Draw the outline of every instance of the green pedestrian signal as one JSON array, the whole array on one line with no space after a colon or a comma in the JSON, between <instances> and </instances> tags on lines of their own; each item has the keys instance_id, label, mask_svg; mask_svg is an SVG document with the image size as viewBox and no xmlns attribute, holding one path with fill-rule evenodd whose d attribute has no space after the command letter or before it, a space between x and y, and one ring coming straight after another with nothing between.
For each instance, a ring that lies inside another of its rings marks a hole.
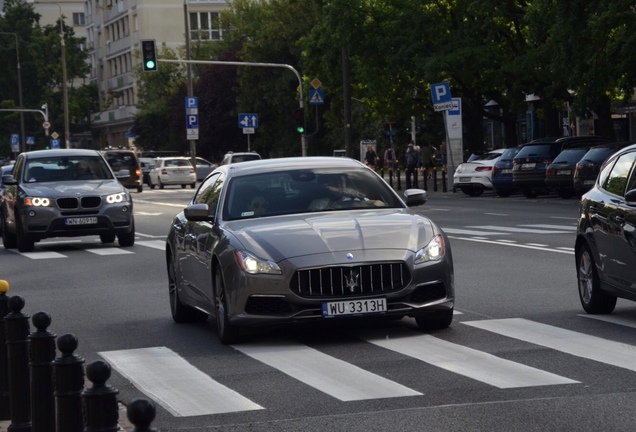
<instances>
[{"instance_id":1,"label":"green pedestrian signal","mask_svg":"<svg viewBox=\"0 0 636 432\"><path fill-rule=\"evenodd\" d=\"M296 131L301 134L305 133L304 118L304 109L302 108L297 108L294 114L294 119L296 127Z\"/></svg>"},{"instance_id":2,"label":"green pedestrian signal","mask_svg":"<svg viewBox=\"0 0 636 432\"><path fill-rule=\"evenodd\" d=\"M156 47L155 40L141 40L142 48L142 66L144 71L158 71L157 62Z\"/></svg>"}]
</instances>

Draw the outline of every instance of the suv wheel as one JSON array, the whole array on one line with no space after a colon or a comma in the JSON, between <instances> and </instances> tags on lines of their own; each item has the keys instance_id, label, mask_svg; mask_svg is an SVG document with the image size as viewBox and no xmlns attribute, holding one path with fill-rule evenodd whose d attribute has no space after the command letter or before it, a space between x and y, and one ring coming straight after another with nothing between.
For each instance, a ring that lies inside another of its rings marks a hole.
<instances>
[{"instance_id":1,"label":"suv wheel","mask_svg":"<svg viewBox=\"0 0 636 432\"><path fill-rule=\"evenodd\" d=\"M123 234L117 236L119 245L122 247L130 247L134 245L135 239L135 231L134 220L132 223L132 227L129 233Z\"/></svg>"},{"instance_id":2,"label":"suv wheel","mask_svg":"<svg viewBox=\"0 0 636 432\"><path fill-rule=\"evenodd\" d=\"M3 226L2 225L2 230L3 246L7 249L13 249L17 247L17 241L16 236L15 234L10 232L4 224L4 220L3 218L0 222Z\"/></svg>"},{"instance_id":3,"label":"suv wheel","mask_svg":"<svg viewBox=\"0 0 636 432\"><path fill-rule=\"evenodd\" d=\"M100 239L103 244L106 244L114 242L116 238L116 235L113 233L110 233L106 234L102 234L100 235Z\"/></svg>"},{"instance_id":4,"label":"suv wheel","mask_svg":"<svg viewBox=\"0 0 636 432\"><path fill-rule=\"evenodd\" d=\"M610 313L614 310L617 300L616 296L610 295L600 290L600 283L594 260L589 246L586 244L580 248L576 261L577 265L577 274L579 295L582 306L587 313L594 314L606 314Z\"/></svg>"},{"instance_id":5,"label":"suv wheel","mask_svg":"<svg viewBox=\"0 0 636 432\"><path fill-rule=\"evenodd\" d=\"M532 189L524 189L523 191L523 195L527 198L534 198L538 197L539 193L536 190Z\"/></svg>"},{"instance_id":6,"label":"suv wheel","mask_svg":"<svg viewBox=\"0 0 636 432\"><path fill-rule=\"evenodd\" d=\"M34 243L23 231L20 224L16 220L16 233L17 247L19 252L32 252L34 249Z\"/></svg>"}]
</instances>

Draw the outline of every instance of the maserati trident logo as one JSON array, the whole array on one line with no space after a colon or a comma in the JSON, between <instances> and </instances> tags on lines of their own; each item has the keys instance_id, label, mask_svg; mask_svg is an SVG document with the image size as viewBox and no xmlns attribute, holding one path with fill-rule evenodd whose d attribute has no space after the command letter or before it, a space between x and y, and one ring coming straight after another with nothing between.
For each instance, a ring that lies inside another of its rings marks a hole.
<instances>
[{"instance_id":1,"label":"maserati trident logo","mask_svg":"<svg viewBox=\"0 0 636 432\"><path fill-rule=\"evenodd\" d=\"M358 286L359 273L356 272L352 270L349 274L348 276L344 275L346 285L350 292L353 293Z\"/></svg>"}]
</instances>

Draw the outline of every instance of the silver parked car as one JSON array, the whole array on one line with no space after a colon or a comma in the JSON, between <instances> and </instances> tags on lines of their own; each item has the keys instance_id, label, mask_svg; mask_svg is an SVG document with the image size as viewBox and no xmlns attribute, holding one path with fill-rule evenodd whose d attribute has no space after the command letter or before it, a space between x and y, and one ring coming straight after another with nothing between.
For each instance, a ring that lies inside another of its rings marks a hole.
<instances>
[{"instance_id":1,"label":"silver parked car","mask_svg":"<svg viewBox=\"0 0 636 432\"><path fill-rule=\"evenodd\" d=\"M58 149L27 152L18 155L12 174L3 176L2 181L5 188L3 193L1 219L3 242L5 248L17 248L21 253L34 250L34 243L46 238L98 235L103 243L110 243L118 239L120 246L126 247L134 245L135 235L132 199L129 192L119 181L131 173L127 170L121 170L117 177L100 153L93 150Z\"/></svg>"},{"instance_id":2,"label":"silver parked car","mask_svg":"<svg viewBox=\"0 0 636 432\"><path fill-rule=\"evenodd\" d=\"M449 239L432 220L409 211L409 206L423 205L427 198L425 190L413 189L404 192L404 200L379 176L360 162L347 158L325 157L304 157L261 160L220 166L202 183L187 207L174 218L167 240L166 253L171 313L175 322L205 321L209 315L215 317L220 340L225 344L240 341L240 328L268 324L370 317L414 317L421 329L447 328L452 322L454 306L453 263Z\"/></svg>"}]
</instances>

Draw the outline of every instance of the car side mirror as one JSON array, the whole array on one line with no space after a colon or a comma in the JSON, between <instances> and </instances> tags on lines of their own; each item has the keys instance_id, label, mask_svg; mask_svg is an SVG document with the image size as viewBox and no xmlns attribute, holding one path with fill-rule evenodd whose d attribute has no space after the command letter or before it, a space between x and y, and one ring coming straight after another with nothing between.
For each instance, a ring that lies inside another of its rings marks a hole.
<instances>
[{"instance_id":1,"label":"car side mirror","mask_svg":"<svg viewBox=\"0 0 636 432\"><path fill-rule=\"evenodd\" d=\"M12 176L14 175L5 175L3 176L2 177L2 184L7 185L17 185L18 183L18 181Z\"/></svg>"},{"instance_id":2,"label":"car side mirror","mask_svg":"<svg viewBox=\"0 0 636 432\"><path fill-rule=\"evenodd\" d=\"M406 204L410 207L422 205L427 202L427 191L420 189L408 189L404 191L404 197Z\"/></svg>"},{"instance_id":3,"label":"car side mirror","mask_svg":"<svg viewBox=\"0 0 636 432\"><path fill-rule=\"evenodd\" d=\"M636 189L632 189L625 194L625 202L627 205L632 207L636 207ZM4 181L4 176L3 178L3 183Z\"/></svg>"},{"instance_id":4,"label":"car side mirror","mask_svg":"<svg viewBox=\"0 0 636 432\"><path fill-rule=\"evenodd\" d=\"M207 204L194 204L187 206L184 210L184 215L187 220L192 222L203 221L211 222L214 221L214 215Z\"/></svg>"},{"instance_id":5,"label":"car side mirror","mask_svg":"<svg viewBox=\"0 0 636 432\"><path fill-rule=\"evenodd\" d=\"M122 169L116 174L116 178L119 179L125 179L130 177L130 170L126 169Z\"/></svg>"}]
</instances>

